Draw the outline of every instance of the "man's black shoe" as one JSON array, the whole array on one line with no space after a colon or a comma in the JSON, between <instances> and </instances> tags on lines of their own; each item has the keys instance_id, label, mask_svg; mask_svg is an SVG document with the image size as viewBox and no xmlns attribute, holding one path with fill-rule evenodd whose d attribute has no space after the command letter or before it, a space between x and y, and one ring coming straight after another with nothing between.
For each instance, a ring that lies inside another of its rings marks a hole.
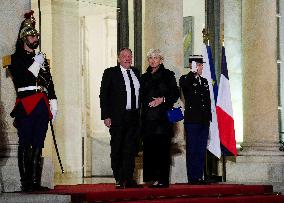
<instances>
[{"instance_id":1,"label":"man's black shoe","mask_svg":"<svg viewBox=\"0 0 284 203\"><path fill-rule=\"evenodd\" d=\"M167 184L157 181L155 181L151 186L150 184L149 188L168 188L169 186L169 184Z\"/></svg>"},{"instance_id":2,"label":"man's black shoe","mask_svg":"<svg viewBox=\"0 0 284 203\"><path fill-rule=\"evenodd\" d=\"M207 176L205 179L207 183L217 183L222 182L222 176L210 175L212 176Z\"/></svg>"},{"instance_id":3,"label":"man's black shoe","mask_svg":"<svg viewBox=\"0 0 284 203\"><path fill-rule=\"evenodd\" d=\"M125 184L121 181L116 181L115 186L116 189L124 189L125 188Z\"/></svg>"},{"instance_id":4,"label":"man's black shoe","mask_svg":"<svg viewBox=\"0 0 284 203\"><path fill-rule=\"evenodd\" d=\"M141 185L139 185L135 182L137 181L131 180L129 180L125 182L125 188L143 188L143 186Z\"/></svg>"}]
</instances>

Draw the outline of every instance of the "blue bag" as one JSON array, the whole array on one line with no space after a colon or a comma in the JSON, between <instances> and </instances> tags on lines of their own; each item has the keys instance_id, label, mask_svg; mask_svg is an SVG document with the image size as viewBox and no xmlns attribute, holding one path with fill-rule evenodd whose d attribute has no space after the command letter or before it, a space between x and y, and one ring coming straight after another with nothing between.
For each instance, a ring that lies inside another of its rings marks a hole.
<instances>
[{"instance_id":1,"label":"blue bag","mask_svg":"<svg viewBox=\"0 0 284 203\"><path fill-rule=\"evenodd\" d=\"M183 120L184 118L181 108L182 107L174 107L170 109L167 112L167 116L170 123L173 123Z\"/></svg>"}]
</instances>

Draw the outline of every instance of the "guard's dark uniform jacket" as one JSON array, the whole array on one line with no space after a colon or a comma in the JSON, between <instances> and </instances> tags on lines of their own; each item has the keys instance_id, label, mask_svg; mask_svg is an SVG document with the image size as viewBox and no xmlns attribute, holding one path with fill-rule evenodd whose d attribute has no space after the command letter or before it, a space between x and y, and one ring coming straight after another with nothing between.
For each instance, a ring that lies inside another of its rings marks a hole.
<instances>
[{"instance_id":1,"label":"guard's dark uniform jacket","mask_svg":"<svg viewBox=\"0 0 284 203\"><path fill-rule=\"evenodd\" d=\"M208 126L211 119L211 107L210 94L209 87L207 79L204 78L198 75L197 78L193 72L190 72L186 75L184 75L180 77L179 83L185 98L185 103L184 122L187 123L208 124Z\"/></svg>"},{"instance_id":2,"label":"guard's dark uniform jacket","mask_svg":"<svg viewBox=\"0 0 284 203\"><path fill-rule=\"evenodd\" d=\"M209 128L211 117L211 109L210 94L208 82L206 79L190 71L188 74L181 77L180 80L180 86L184 95L185 101L185 111L184 124L186 132L186 161L188 181L191 184L198 184L202 182L203 176L203 171L205 162L205 158L207 142L209 133Z\"/></svg>"},{"instance_id":3,"label":"guard's dark uniform jacket","mask_svg":"<svg viewBox=\"0 0 284 203\"><path fill-rule=\"evenodd\" d=\"M44 100L48 108L49 114L49 118L52 119L52 115L50 111L49 104L48 100L52 99L56 99L55 91L54 90L54 86L50 72L50 69L47 61L45 61L44 71L41 67L37 78L27 69L34 63L34 59L35 53L29 53L23 49L18 49L11 57L11 65L9 66L9 70L12 77L15 88L17 93L17 97L15 106L13 110L10 115L13 117L22 117L27 115L31 113L41 99L45 99ZM18 91L18 88L26 87L30 86L36 86L40 88L36 90L32 90Z\"/></svg>"}]
</instances>

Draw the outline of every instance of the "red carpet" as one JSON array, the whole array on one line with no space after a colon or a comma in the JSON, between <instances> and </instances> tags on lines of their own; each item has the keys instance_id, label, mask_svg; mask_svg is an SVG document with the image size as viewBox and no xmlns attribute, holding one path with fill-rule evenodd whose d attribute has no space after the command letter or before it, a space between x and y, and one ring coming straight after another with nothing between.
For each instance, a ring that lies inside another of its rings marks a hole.
<instances>
[{"instance_id":1,"label":"red carpet","mask_svg":"<svg viewBox=\"0 0 284 203\"><path fill-rule=\"evenodd\" d=\"M271 202L280 203L284 203L284 196L274 193L273 192L273 187L269 185L252 185L230 184L193 185L181 184L176 184L172 185L168 188L155 189L144 187L146 188L124 189L115 189L113 184L82 184L78 185L64 185L56 186L55 189L48 192L54 194L70 194L72 198L72 203L83 202L127 202L148 203L146 202L157 203L167 202L180 203L188 202L197 203L203 203L207 202L218 203L228 203L226 202L235 203L273 203Z\"/></svg>"}]
</instances>

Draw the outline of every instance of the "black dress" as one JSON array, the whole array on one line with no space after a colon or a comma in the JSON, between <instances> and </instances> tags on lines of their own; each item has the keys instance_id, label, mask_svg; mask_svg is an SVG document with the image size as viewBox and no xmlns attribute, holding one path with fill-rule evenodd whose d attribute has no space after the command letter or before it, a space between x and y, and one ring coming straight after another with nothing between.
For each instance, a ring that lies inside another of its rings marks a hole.
<instances>
[{"instance_id":1,"label":"black dress","mask_svg":"<svg viewBox=\"0 0 284 203\"><path fill-rule=\"evenodd\" d=\"M143 176L144 182L154 181L158 181L165 184L169 184L170 156L170 149L171 139L173 136L173 128L172 124L168 122L166 114L167 110L172 107L179 97L179 89L178 89L174 73L166 68L161 64L156 72L152 74L152 68L148 67L147 71L141 76L141 93L142 115L142 125L143 147ZM149 107L148 105L153 99L159 97L165 97L165 102L156 107Z\"/></svg>"}]
</instances>

